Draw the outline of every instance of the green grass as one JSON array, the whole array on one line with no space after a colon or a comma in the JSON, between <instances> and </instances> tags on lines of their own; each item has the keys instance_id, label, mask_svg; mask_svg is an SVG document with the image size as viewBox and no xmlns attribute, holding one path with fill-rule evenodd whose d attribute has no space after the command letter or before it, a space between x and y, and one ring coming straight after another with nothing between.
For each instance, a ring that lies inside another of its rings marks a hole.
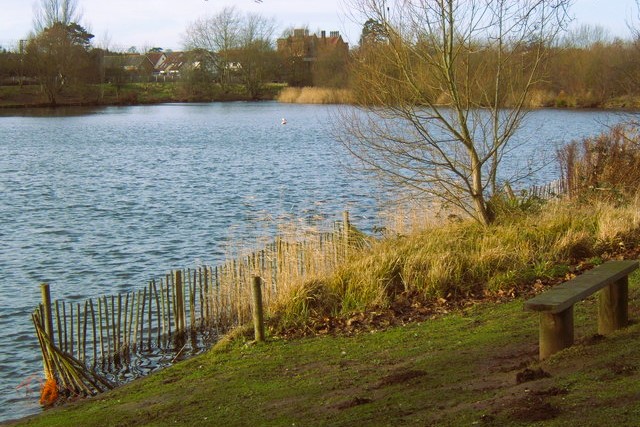
<instances>
[{"instance_id":1,"label":"green grass","mask_svg":"<svg viewBox=\"0 0 640 427\"><path fill-rule=\"evenodd\" d=\"M118 86L110 84L78 85L67 87L60 94L57 101L58 105L101 105L142 104L176 102L246 101L251 100L244 87L240 85L231 85L224 92L218 85L210 84L199 87L183 82L160 82L156 83L129 83ZM22 87L16 86L0 86L0 107L13 107L46 106L48 100L38 85L26 85ZM259 99L268 100L273 100L283 88L281 84L266 84Z\"/></svg>"},{"instance_id":2,"label":"green grass","mask_svg":"<svg viewBox=\"0 0 640 427\"><path fill-rule=\"evenodd\" d=\"M289 340L272 339L264 344L254 346L239 339L219 350L207 353L100 396L49 410L39 416L22 421L17 425L50 426L85 425L206 425L314 426L477 425L515 426L536 424L553 426L574 425L635 425L640 414L640 324L634 321L631 326L603 339L595 339L597 303L592 297L575 308L577 344L543 362L537 362L537 315L522 310L522 299L503 304L489 303L480 304L424 322L353 336L328 336ZM640 275L634 274L631 279L631 318L640 317ZM549 373L549 377L518 384L515 376L525 368L541 369Z\"/></svg>"}]
</instances>

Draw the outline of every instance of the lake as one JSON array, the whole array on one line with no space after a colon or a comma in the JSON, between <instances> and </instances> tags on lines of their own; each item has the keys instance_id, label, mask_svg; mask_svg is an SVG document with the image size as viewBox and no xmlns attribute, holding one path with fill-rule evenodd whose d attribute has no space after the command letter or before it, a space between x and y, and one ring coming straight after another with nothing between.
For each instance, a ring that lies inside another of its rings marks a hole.
<instances>
[{"instance_id":1,"label":"lake","mask_svg":"<svg viewBox=\"0 0 640 427\"><path fill-rule=\"evenodd\" d=\"M341 211L348 210L355 225L367 231L380 224L379 214L385 201L374 180L350 167L355 164L332 137L332 106L261 103L174 104L90 109L28 110L0 111L0 316L3 333L0 339L0 421L38 412L38 380L43 377L40 356L30 316L40 297L39 283L50 282L53 297L73 301L140 288L149 280L172 269L219 263L240 248L255 247L273 237L281 224L322 224L341 219ZM516 138L521 148L513 155L524 157L543 151L552 152L568 141L595 134L624 118L620 114L597 111L540 110L531 113ZM555 166L551 164L532 178L538 183L555 179Z\"/></svg>"}]
</instances>

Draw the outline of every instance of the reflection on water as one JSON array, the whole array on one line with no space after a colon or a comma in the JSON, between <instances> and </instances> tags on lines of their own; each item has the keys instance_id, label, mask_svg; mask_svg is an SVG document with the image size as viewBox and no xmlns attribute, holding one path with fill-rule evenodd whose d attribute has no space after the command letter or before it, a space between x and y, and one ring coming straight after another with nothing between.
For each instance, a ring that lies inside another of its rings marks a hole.
<instances>
[{"instance_id":1,"label":"reflection on water","mask_svg":"<svg viewBox=\"0 0 640 427\"><path fill-rule=\"evenodd\" d=\"M220 333L212 329L202 329L188 332L167 337L163 337L159 340L145 341L142 348L137 348L132 351L125 350L119 354L102 360L90 368L107 379L114 384L119 385L147 375L157 370L199 354L212 347L219 338Z\"/></svg>"},{"instance_id":2,"label":"reflection on water","mask_svg":"<svg viewBox=\"0 0 640 427\"><path fill-rule=\"evenodd\" d=\"M38 411L37 395L26 393L24 387L16 390L22 381L41 375L42 366L29 315L39 300L39 283L50 282L53 298L74 301L139 289L150 279L173 269L217 264L242 248L254 248L271 240L282 224L312 225L339 219L342 210L350 210L353 223L365 231L379 225L379 204L384 201L377 185L363 173L353 171L351 159L331 137L331 106L287 105L268 102L140 106L79 109L0 110L0 242L0 323L11 326L0 338L0 421ZM533 111L515 141L519 147L509 162L551 151L570 140L595 133L621 118L609 112ZM146 354L115 374L114 379L122 380L158 369L175 356L173 345L161 351ZM188 343L178 358L203 350L207 342ZM555 172L552 164L532 178L542 182L553 179ZM287 117L287 126L281 126L281 117Z\"/></svg>"}]
</instances>

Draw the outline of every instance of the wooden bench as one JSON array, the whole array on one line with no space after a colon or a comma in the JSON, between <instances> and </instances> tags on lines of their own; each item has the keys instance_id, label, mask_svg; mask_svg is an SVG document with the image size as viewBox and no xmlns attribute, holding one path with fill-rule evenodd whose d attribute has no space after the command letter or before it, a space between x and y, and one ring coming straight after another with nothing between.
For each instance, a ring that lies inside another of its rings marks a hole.
<instances>
[{"instance_id":1,"label":"wooden bench","mask_svg":"<svg viewBox=\"0 0 640 427\"><path fill-rule=\"evenodd\" d=\"M573 305L602 289L599 297L598 320L598 333L604 335L626 326L628 322L628 275L638 268L639 262L631 259L622 261L609 261L566 282L554 287L524 303L524 310L540 312L539 347L540 360L544 359L554 353L572 345L574 340Z\"/></svg>"}]
</instances>

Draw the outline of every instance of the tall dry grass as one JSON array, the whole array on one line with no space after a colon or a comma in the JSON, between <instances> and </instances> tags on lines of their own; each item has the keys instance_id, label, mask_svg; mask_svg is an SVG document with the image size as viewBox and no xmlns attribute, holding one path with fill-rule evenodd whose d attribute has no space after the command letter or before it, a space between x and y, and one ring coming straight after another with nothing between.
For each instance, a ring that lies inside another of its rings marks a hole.
<instances>
[{"instance_id":1,"label":"tall dry grass","mask_svg":"<svg viewBox=\"0 0 640 427\"><path fill-rule=\"evenodd\" d=\"M412 231L405 228L403 235L387 236L352 254L329 275L298 283L292 299L282 298L275 313L276 319L283 327L282 319L304 324L304 317L310 314L326 316L387 307L401 294L409 294L423 301L432 302L515 292L542 279L567 274L570 266L581 261L608 256L625 247L636 245L639 240L640 218L638 214L640 205L637 200L623 207L605 201L589 204L566 200L549 201L540 209L528 215L519 215L486 228L470 221L443 222L437 223L430 219L419 226L416 222Z\"/></svg>"},{"instance_id":2,"label":"tall dry grass","mask_svg":"<svg viewBox=\"0 0 640 427\"><path fill-rule=\"evenodd\" d=\"M263 245L263 249L238 250L218 271L218 285L208 296L210 304L228 326L243 324L251 320L251 288L253 277L258 276L262 278L264 306L268 316L281 318L284 324L304 323L300 321L318 313L315 306L320 305L339 307L339 301L332 300L332 295L325 292L321 279L331 276L347 258L367 244L368 238L350 225L347 213L342 222L333 223L333 229L327 231L326 226L317 228L299 224L295 222L281 225L275 242Z\"/></svg>"},{"instance_id":3,"label":"tall dry grass","mask_svg":"<svg viewBox=\"0 0 640 427\"><path fill-rule=\"evenodd\" d=\"M350 90L344 89L313 87L304 87L300 88L294 87L287 87L281 91L277 98L277 102L288 103L311 104L349 104L353 103L353 96Z\"/></svg>"}]
</instances>

